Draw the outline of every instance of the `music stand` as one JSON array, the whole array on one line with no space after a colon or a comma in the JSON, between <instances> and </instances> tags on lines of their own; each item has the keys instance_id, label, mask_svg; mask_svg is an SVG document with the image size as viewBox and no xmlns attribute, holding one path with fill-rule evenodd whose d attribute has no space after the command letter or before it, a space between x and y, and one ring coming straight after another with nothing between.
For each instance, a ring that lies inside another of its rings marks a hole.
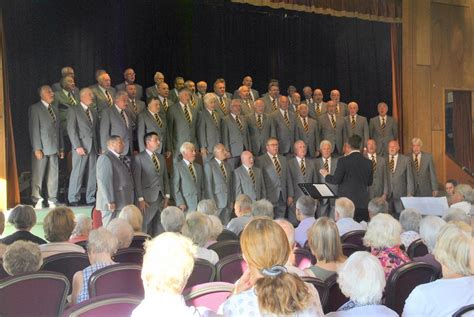
<instances>
[{"instance_id":1,"label":"music stand","mask_svg":"<svg viewBox=\"0 0 474 317\"><path fill-rule=\"evenodd\" d=\"M299 183L298 185L304 194L314 199L321 199L336 198L338 197L331 189L327 184L323 183Z\"/></svg>"}]
</instances>

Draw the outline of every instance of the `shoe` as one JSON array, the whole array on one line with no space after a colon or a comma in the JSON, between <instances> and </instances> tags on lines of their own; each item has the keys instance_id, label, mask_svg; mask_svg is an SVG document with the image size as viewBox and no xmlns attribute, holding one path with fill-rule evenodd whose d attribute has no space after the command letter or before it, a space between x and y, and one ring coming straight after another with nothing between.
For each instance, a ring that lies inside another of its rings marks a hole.
<instances>
[{"instance_id":1,"label":"shoe","mask_svg":"<svg viewBox=\"0 0 474 317\"><path fill-rule=\"evenodd\" d=\"M34 207L34 209L39 210L39 209L43 209L43 199L39 199L36 203Z\"/></svg>"},{"instance_id":2,"label":"shoe","mask_svg":"<svg viewBox=\"0 0 474 317\"><path fill-rule=\"evenodd\" d=\"M77 207L81 205L79 202L70 202L68 205L72 207Z\"/></svg>"},{"instance_id":3,"label":"shoe","mask_svg":"<svg viewBox=\"0 0 474 317\"><path fill-rule=\"evenodd\" d=\"M95 206L96 204L96 202L89 202L91 203L87 203L84 205L89 206Z\"/></svg>"},{"instance_id":4,"label":"shoe","mask_svg":"<svg viewBox=\"0 0 474 317\"><path fill-rule=\"evenodd\" d=\"M48 201L49 208L56 208L57 206L58 205L54 202L50 201Z\"/></svg>"}]
</instances>

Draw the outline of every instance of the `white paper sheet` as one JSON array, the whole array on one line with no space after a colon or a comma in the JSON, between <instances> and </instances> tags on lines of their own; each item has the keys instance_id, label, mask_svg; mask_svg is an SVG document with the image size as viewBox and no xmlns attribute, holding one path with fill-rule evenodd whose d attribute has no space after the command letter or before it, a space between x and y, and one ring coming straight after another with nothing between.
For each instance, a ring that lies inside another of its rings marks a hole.
<instances>
[{"instance_id":1,"label":"white paper sheet","mask_svg":"<svg viewBox=\"0 0 474 317\"><path fill-rule=\"evenodd\" d=\"M313 185L318 191L322 196L328 196L333 197L334 195L331 191L327 186L326 184L313 184Z\"/></svg>"},{"instance_id":2,"label":"white paper sheet","mask_svg":"<svg viewBox=\"0 0 474 317\"><path fill-rule=\"evenodd\" d=\"M403 204L404 208L414 208L420 211L422 215L427 215L444 216L449 208L448 203L446 197L400 197Z\"/></svg>"}]
</instances>

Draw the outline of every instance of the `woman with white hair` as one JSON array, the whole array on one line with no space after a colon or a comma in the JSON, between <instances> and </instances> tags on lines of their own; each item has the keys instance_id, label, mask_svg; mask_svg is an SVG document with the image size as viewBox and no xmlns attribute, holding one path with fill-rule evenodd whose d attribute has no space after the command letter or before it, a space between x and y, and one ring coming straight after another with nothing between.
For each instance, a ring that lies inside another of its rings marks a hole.
<instances>
[{"instance_id":1,"label":"woman with white hair","mask_svg":"<svg viewBox=\"0 0 474 317\"><path fill-rule=\"evenodd\" d=\"M211 221L208 216L202 213L196 212L192 212L187 215L185 223L183 227L182 234L187 237L190 238L197 247L196 258L204 259L215 265L219 260L218 254L215 251L205 248L205 246L211 236Z\"/></svg>"},{"instance_id":2,"label":"woman with white hair","mask_svg":"<svg viewBox=\"0 0 474 317\"><path fill-rule=\"evenodd\" d=\"M402 228L399 222L390 215L388 214L378 214L372 218L368 225L367 231L363 239L364 245L371 248L371 253L378 258L385 272L385 278L387 278L393 270L403 264L411 261L404 251L400 249Z\"/></svg>"},{"instance_id":3,"label":"woman with white hair","mask_svg":"<svg viewBox=\"0 0 474 317\"><path fill-rule=\"evenodd\" d=\"M386 282L383 269L377 258L369 253L364 251L359 251L352 254L338 270L338 283L342 293L351 300L342 306L335 312L331 312L325 316L390 316L397 317L397 313L385 306L381 305L382 297Z\"/></svg>"},{"instance_id":4,"label":"woman with white hair","mask_svg":"<svg viewBox=\"0 0 474 317\"><path fill-rule=\"evenodd\" d=\"M423 256L419 257L415 257L413 260L417 262L423 262L429 264L438 269L439 272L441 272L441 265L434 257L433 253L438 235L440 230L446 223L444 220L436 216L425 216L420 222L420 236L423 241L427 247L429 253Z\"/></svg>"},{"instance_id":5,"label":"woman with white hair","mask_svg":"<svg viewBox=\"0 0 474 317\"><path fill-rule=\"evenodd\" d=\"M474 200L474 189L470 185L466 184L458 184L454 189L454 193L451 198L451 203L453 204L449 207L462 209L467 215L474 215L474 206L473 208Z\"/></svg>"},{"instance_id":6,"label":"woman with white hair","mask_svg":"<svg viewBox=\"0 0 474 317\"><path fill-rule=\"evenodd\" d=\"M402 227L403 231L400 236L401 242L405 247L406 250L413 241L420 239L419 232L420 222L422 218L421 213L416 209L412 208L408 208L403 210L400 214L399 221Z\"/></svg>"},{"instance_id":7,"label":"woman with white hair","mask_svg":"<svg viewBox=\"0 0 474 317\"><path fill-rule=\"evenodd\" d=\"M210 235L209 239L204 246L206 248L211 245L217 242L218 237L222 232L224 228L224 227L219 217L215 215L208 215L208 217L210 221Z\"/></svg>"},{"instance_id":8,"label":"woman with white hair","mask_svg":"<svg viewBox=\"0 0 474 317\"><path fill-rule=\"evenodd\" d=\"M69 241L71 243L75 243L85 241L89 240L88 239L89 234L92 229L92 220L90 216L82 214L80 214L76 216L76 223L73 231L70 236Z\"/></svg>"},{"instance_id":9,"label":"woman with white hair","mask_svg":"<svg viewBox=\"0 0 474 317\"><path fill-rule=\"evenodd\" d=\"M133 228L134 236L140 236L149 238L150 236L146 233L142 231L143 229L143 216L141 210L136 206L132 204L131 204L122 208L122 209L118 217L119 219L123 219L129 222L129 223L132 227Z\"/></svg>"},{"instance_id":10,"label":"woman with white hair","mask_svg":"<svg viewBox=\"0 0 474 317\"><path fill-rule=\"evenodd\" d=\"M104 227L97 229L90 232L87 246L87 250L89 261L91 265L82 270L75 273L73 277L72 288L72 294L71 296L72 304L76 304L89 299L89 292L88 285L91 274L100 269L116 263L112 259L113 254L117 251L118 242L116 237Z\"/></svg>"},{"instance_id":11,"label":"woman with white hair","mask_svg":"<svg viewBox=\"0 0 474 317\"><path fill-rule=\"evenodd\" d=\"M134 235L133 229L129 222L123 219L116 218L110 221L106 228L108 230L117 238L118 242L117 249L122 249L130 247L130 245L133 239L133 233Z\"/></svg>"},{"instance_id":12,"label":"woman with white hair","mask_svg":"<svg viewBox=\"0 0 474 317\"><path fill-rule=\"evenodd\" d=\"M404 307L403 316L450 316L459 309L465 306L474 304L474 277L473 272L470 266L470 249L473 240L472 233L472 228L466 224L459 222L446 224L440 231L434 251L435 258L441 263L443 278L430 283L423 284L416 287L411 293L407 299Z\"/></svg>"},{"instance_id":13,"label":"woman with white hair","mask_svg":"<svg viewBox=\"0 0 474 317\"><path fill-rule=\"evenodd\" d=\"M183 211L177 207L173 206L169 206L165 208L161 211L160 219L161 223L165 232L181 232L184 224L185 219Z\"/></svg>"},{"instance_id":14,"label":"woman with white hair","mask_svg":"<svg viewBox=\"0 0 474 317\"><path fill-rule=\"evenodd\" d=\"M5 252L3 255L3 267L6 272L11 276L27 273L35 272L39 270L43 262L41 252L38 245L30 241L26 241L18 240L7 247Z\"/></svg>"}]
</instances>

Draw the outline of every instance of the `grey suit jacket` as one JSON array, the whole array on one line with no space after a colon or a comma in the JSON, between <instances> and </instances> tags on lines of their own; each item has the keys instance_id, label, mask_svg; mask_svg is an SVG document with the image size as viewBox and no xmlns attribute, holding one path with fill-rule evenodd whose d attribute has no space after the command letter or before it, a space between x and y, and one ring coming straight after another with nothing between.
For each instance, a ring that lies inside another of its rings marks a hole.
<instances>
[{"instance_id":1,"label":"grey suit jacket","mask_svg":"<svg viewBox=\"0 0 474 317\"><path fill-rule=\"evenodd\" d=\"M240 130L236 121L231 114L223 119L222 124L222 142L230 152L232 157L239 157L244 150L250 150L250 141L249 137L248 126L245 117L241 115L239 117L242 124L242 130Z\"/></svg>"},{"instance_id":2,"label":"grey suit jacket","mask_svg":"<svg viewBox=\"0 0 474 317\"><path fill-rule=\"evenodd\" d=\"M251 90L253 97L253 101L258 100L260 96L258 91L252 88ZM234 92L233 97L233 99L241 99L239 94L239 90L237 88Z\"/></svg>"},{"instance_id":3,"label":"grey suit jacket","mask_svg":"<svg viewBox=\"0 0 474 317\"><path fill-rule=\"evenodd\" d=\"M241 114L246 116L252 114L254 111L254 102L251 100L248 101L248 103L244 100L243 99L239 99L241 107Z\"/></svg>"},{"instance_id":4,"label":"grey suit jacket","mask_svg":"<svg viewBox=\"0 0 474 317\"><path fill-rule=\"evenodd\" d=\"M136 98L139 100L141 100L143 96L143 87L140 85L136 83L135 82L136 92ZM116 91L126 91L126 85L128 85L124 82L121 83L115 86Z\"/></svg>"},{"instance_id":5,"label":"grey suit jacket","mask_svg":"<svg viewBox=\"0 0 474 317\"><path fill-rule=\"evenodd\" d=\"M72 92L72 96L76 102L76 104L71 103L67 95L62 88L54 93L54 102L57 106L59 111L59 115L61 127L61 129L63 136L67 135L67 120L68 110L72 107L80 104L79 92L77 88Z\"/></svg>"},{"instance_id":6,"label":"grey suit jacket","mask_svg":"<svg viewBox=\"0 0 474 317\"><path fill-rule=\"evenodd\" d=\"M333 146L334 151L338 153L342 153L343 146L344 130L344 118L339 115L335 115L336 121L336 128L334 129L332 125L328 113L320 116L319 121L320 134L321 140L327 140L331 142Z\"/></svg>"},{"instance_id":7,"label":"grey suit jacket","mask_svg":"<svg viewBox=\"0 0 474 317\"><path fill-rule=\"evenodd\" d=\"M269 115L272 119L272 135L279 140L279 153L282 154L292 153L294 143L296 139L297 135L296 117L294 113L288 111L289 126L288 127L286 123L282 114L280 110L278 110Z\"/></svg>"},{"instance_id":8,"label":"grey suit jacket","mask_svg":"<svg viewBox=\"0 0 474 317\"><path fill-rule=\"evenodd\" d=\"M217 93L213 92L215 93L217 97L218 103L215 110L221 115L221 118L223 118L227 115L230 114L230 104L232 99L232 95L231 94L226 92L225 95L225 97L223 97L224 102L226 111L226 115L222 110L220 104L220 97Z\"/></svg>"},{"instance_id":9,"label":"grey suit jacket","mask_svg":"<svg viewBox=\"0 0 474 317\"><path fill-rule=\"evenodd\" d=\"M256 156L263 154L266 150L266 143L268 139L272 136L272 119L267 114L263 113L262 116L262 127L260 130L257 125L257 119L256 114L251 114L245 117L248 125L250 142L251 152Z\"/></svg>"},{"instance_id":10,"label":"grey suit jacket","mask_svg":"<svg viewBox=\"0 0 474 317\"><path fill-rule=\"evenodd\" d=\"M151 86L147 88L146 89L146 96L147 98L154 97L158 97L158 91L156 85L152 85L154 86Z\"/></svg>"},{"instance_id":11,"label":"grey suit jacket","mask_svg":"<svg viewBox=\"0 0 474 317\"><path fill-rule=\"evenodd\" d=\"M300 197L304 195L299 186L297 185L300 183L317 183L319 171L316 171L315 168L314 161L305 158L305 167L306 173L303 175L299 164L296 157L292 157L292 158L288 160L288 168L290 177L288 181L288 196L293 197L295 201Z\"/></svg>"},{"instance_id":12,"label":"grey suit jacket","mask_svg":"<svg viewBox=\"0 0 474 317\"><path fill-rule=\"evenodd\" d=\"M60 91L64 88L60 85L60 82L56 82L51 85L51 88L56 95L56 92ZM73 91L73 93L75 96L79 96L79 91L80 89L76 86ZM76 100L79 101L79 99Z\"/></svg>"},{"instance_id":13,"label":"grey suit jacket","mask_svg":"<svg viewBox=\"0 0 474 317\"><path fill-rule=\"evenodd\" d=\"M42 150L44 155L52 155L58 153L64 149L63 137L61 131L58 108L53 103L52 108L56 118L54 122L46 107L41 101L30 106L28 114L29 122L29 131L32 150Z\"/></svg>"},{"instance_id":14,"label":"grey suit jacket","mask_svg":"<svg viewBox=\"0 0 474 317\"><path fill-rule=\"evenodd\" d=\"M160 193L164 199L164 197L170 194L170 187L166 163L164 157L158 153L157 155L161 170L157 171L151 157L146 150L144 150L135 156L133 162L133 175L135 187L136 199L143 197L146 202L154 202L158 200Z\"/></svg>"},{"instance_id":15,"label":"grey suit jacket","mask_svg":"<svg viewBox=\"0 0 474 317\"><path fill-rule=\"evenodd\" d=\"M265 186L266 198L267 199L274 204L278 203L280 192L285 202L286 202L288 195L288 184L290 177L287 161L285 157L281 155L277 155L279 161L281 166L281 173L279 176L278 174L272 160L267 153L257 157L256 164L262 171Z\"/></svg>"},{"instance_id":16,"label":"grey suit jacket","mask_svg":"<svg viewBox=\"0 0 474 317\"><path fill-rule=\"evenodd\" d=\"M191 124L187 121L185 116L184 111L180 103L177 103L170 107L167 113L167 117L168 127L167 131L168 139L168 149L176 155L179 151L181 145L185 142L190 142L194 144L197 150L198 147L197 142L196 131L197 123L199 120L199 115L197 109L192 107L189 107L192 117Z\"/></svg>"},{"instance_id":17,"label":"grey suit jacket","mask_svg":"<svg viewBox=\"0 0 474 317\"><path fill-rule=\"evenodd\" d=\"M386 160L383 156L376 155L376 167L375 171L373 175L373 180L372 185L368 187L369 193L369 200L378 197L382 196L384 194L388 194L388 174L387 176L388 171L386 165ZM371 160L371 155L369 154L364 156Z\"/></svg>"},{"instance_id":18,"label":"grey suit jacket","mask_svg":"<svg viewBox=\"0 0 474 317\"><path fill-rule=\"evenodd\" d=\"M318 120L320 116L326 113L327 111L327 106L325 102L322 102L320 106L321 107L321 111L319 115L318 114L316 111L316 104L312 104L314 105L311 107L309 107L309 111L308 115L314 119Z\"/></svg>"},{"instance_id":19,"label":"grey suit jacket","mask_svg":"<svg viewBox=\"0 0 474 317\"><path fill-rule=\"evenodd\" d=\"M197 136L200 149L204 148L208 150L209 153L212 153L215 145L221 142L221 137L222 121L220 115L217 111L214 111L215 116L217 121L217 125L216 123L207 109L203 109L200 114L197 129Z\"/></svg>"},{"instance_id":20,"label":"grey suit jacket","mask_svg":"<svg viewBox=\"0 0 474 317\"><path fill-rule=\"evenodd\" d=\"M331 190L337 195L338 191L338 185L327 183L325 179L318 171L324 167L324 160L322 156L314 160L315 170L318 178L317 182L320 183L326 183ZM329 171L330 175L334 175L334 173L337 167L338 158L332 156L331 159L330 169Z\"/></svg>"},{"instance_id":21,"label":"grey suit jacket","mask_svg":"<svg viewBox=\"0 0 474 317\"><path fill-rule=\"evenodd\" d=\"M258 167L251 167L254 173L255 179L255 187L244 165L242 165L234 170L234 179L233 177L234 185L234 198L241 194L244 194L248 196L254 201L266 198L266 192L262 172Z\"/></svg>"},{"instance_id":22,"label":"grey suit jacket","mask_svg":"<svg viewBox=\"0 0 474 317\"><path fill-rule=\"evenodd\" d=\"M348 142L349 137L350 137L355 134L359 135L362 139L364 147L367 143L368 138L369 140L369 130L367 120L365 117L358 115L356 116L356 120L355 124L354 129L352 129L351 118L350 114L344 118L344 131L345 133L344 142Z\"/></svg>"},{"instance_id":23,"label":"grey suit jacket","mask_svg":"<svg viewBox=\"0 0 474 317\"><path fill-rule=\"evenodd\" d=\"M270 95L266 94L261 98L260 98L264 103L265 104L264 111L265 113L270 114L274 112L271 97L270 99ZM278 98L275 99L277 109L277 111L279 107L278 104Z\"/></svg>"},{"instance_id":24,"label":"grey suit jacket","mask_svg":"<svg viewBox=\"0 0 474 317\"><path fill-rule=\"evenodd\" d=\"M98 131L99 123L97 112L91 106L89 109L92 120L92 125L90 124L85 111L81 104L70 108L68 112L67 125L67 131L73 150L83 146L87 153L90 153L93 148L97 154L99 152Z\"/></svg>"},{"instance_id":25,"label":"grey suit jacket","mask_svg":"<svg viewBox=\"0 0 474 317\"><path fill-rule=\"evenodd\" d=\"M390 156L387 156L386 161L388 180L389 190L389 194L388 198L396 198L405 197L408 195L414 195L415 191L413 174L411 161L409 157L398 153L397 165L396 163L394 174L390 172L389 164Z\"/></svg>"},{"instance_id":26,"label":"grey suit jacket","mask_svg":"<svg viewBox=\"0 0 474 317\"><path fill-rule=\"evenodd\" d=\"M99 115L99 118L101 118L103 110L109 108L109 106L106 95L102 91L98 84L97 84L90 87L94 94L95 98L95 102L94 106L97 111ZM111 87L108 90L111 96L112 100L112 106L113 106L116 90L115 92L115 88Z\"/></svg>"},{"instance_id":27,"label":"grey suit jacket","mask_svg":"<svg viewBox=\"0 0 474 317\"><path fill-rule=\"evenodd\" d=\"M309 156L316 157L316 152L319 148L320 143L319 128L317 121L315 119L308 117L307 121L309 129L307 133L306 132L301 118L298 116L296 117L297 125L297 135L296 140L303 140L307 146Z\"/></svg>"},{"instance_id":28,"label":"grey suit jacket","mask_svg":"<svg viewBox=\"0 0 474 317\"><path fill-rule=\"evenodd\" d=\"M415 188L415 196L422 197L431 197L433 191L438 191L438 184L436 175L436 171L434 165L433 156L429 153L421 152L421 158L419 166L419 171L416 170L413 157L413 153L410 153L414 178Z\"/></svg>"},{"instance_id":29,"label":"grey suit jacket","mask_svg":"<svg viewBox=\"0 0 474 317\"><path fill-rule=\"evenodd\" d=\"M108 150L103 154L99 156L97 163L97 192L96 205L97 209L104 211L108 210L107 204L111 203L115 203L117 212L125 206L134 203L134 184L133 179L128 167L117 158L114 153Z\"/></svg>"},{"instance_id":30,"label":"grey suit jacket","mask_svg":"<svg viewBox=\"0 0 474 317\"><path fill-rule=\"evenodd\" d=\"M374 139L377 145L377 153L382 155L389 152L387 150L388 143L392 140L398 139L398 127L396 121L391 117L387 115L386 118L386 122L385 129L382 129L381 126L380 117L378 116L370 119L369 126L369 130L370 138Z\"/></svg>"},{"instance_id":31,"label":"grey suit jacket","mask_svg":"<svg viewBox=\"0 0 474 317\"><path fill-rule=\"evenodd\" d=\"M100 121L100 132L101 148L106 150L107 146L106 144L109 137L113 135L116 135L121 137L124 144L124 153L133 152L133 119L126 111L128 118L128 128L123 120L121 115L114 104L112 107L107 108L103 111L101 120Z\"/></svg>"},{"instance_id":32,"label":"grey suit jacket","mask_svg":"<svg viewBox=\"0 0 474 317\"><path fill-rule=\"evenodd\" d=\"M169 98L172 103L177 103L178 101L178 91L174 88L169 90Z\"/></svg>"},{"instance_id":33,"label":"grey suit jacket","mask_svg":"<svg viewBox=\"0 0 474 317\"><path fill-rule=\"evenodd\" d=\"M167 123L166 118L164 113L160 112L158 114L160 118L162 123L162 127L160 127L152 114L151 114L147 109L139 113L137 121L137 135L138 143L140 151L145 151L144 135L150 132L155 132L159 135L160 141L160 147L157 152L159 153L163 153L163 149L166 149L167 143Z\"/></svg>"},{"instance_id":34,"label":"grey suit jacket","mask_svg":"<svg viewBox=\"0 0 474 317\"><path fill-rule=\"evenodd\" d=\"M347 104L343 102L339 102L338 104L339 108L339 112L338 115L340 115L344 117L348 115L349 115L348 106ZM337 112L337 108L336 106L336 110Z\"/></svg>"},{"instance_id":35,"label":"grey suit jacket","mask_svg":"<svg viewBox=\"0 0 474 317\"><path fill-rule=\"evenodd\" d=\"M182 160L174 164L173 179L173 189L175 201L177 206L182 205L186 205L188 211L195 211L198 203L203 198L204 182L204 178L202 166L194 161L193 164L196 176L196 182L194 181L189 169L184 160Z\"/></svg>"},{"instance_id":36,"label":"grey suit jacket","mask_svg":"<svg viewBox=\"0 0 474 317\"><path fill-rule=\"evenodd\" d=\"M210 199L214 199L218 208L222 208L231 207L233 199L233 192L232 188L233 182L233 176L232 171L230 165L226 162L224 162L224 167L226 171L226 177L224 177L219 164L216 159L212 159L204 165L204 172L206 181L205 184L206 198Z\"/></svg>"}]
</instances>

